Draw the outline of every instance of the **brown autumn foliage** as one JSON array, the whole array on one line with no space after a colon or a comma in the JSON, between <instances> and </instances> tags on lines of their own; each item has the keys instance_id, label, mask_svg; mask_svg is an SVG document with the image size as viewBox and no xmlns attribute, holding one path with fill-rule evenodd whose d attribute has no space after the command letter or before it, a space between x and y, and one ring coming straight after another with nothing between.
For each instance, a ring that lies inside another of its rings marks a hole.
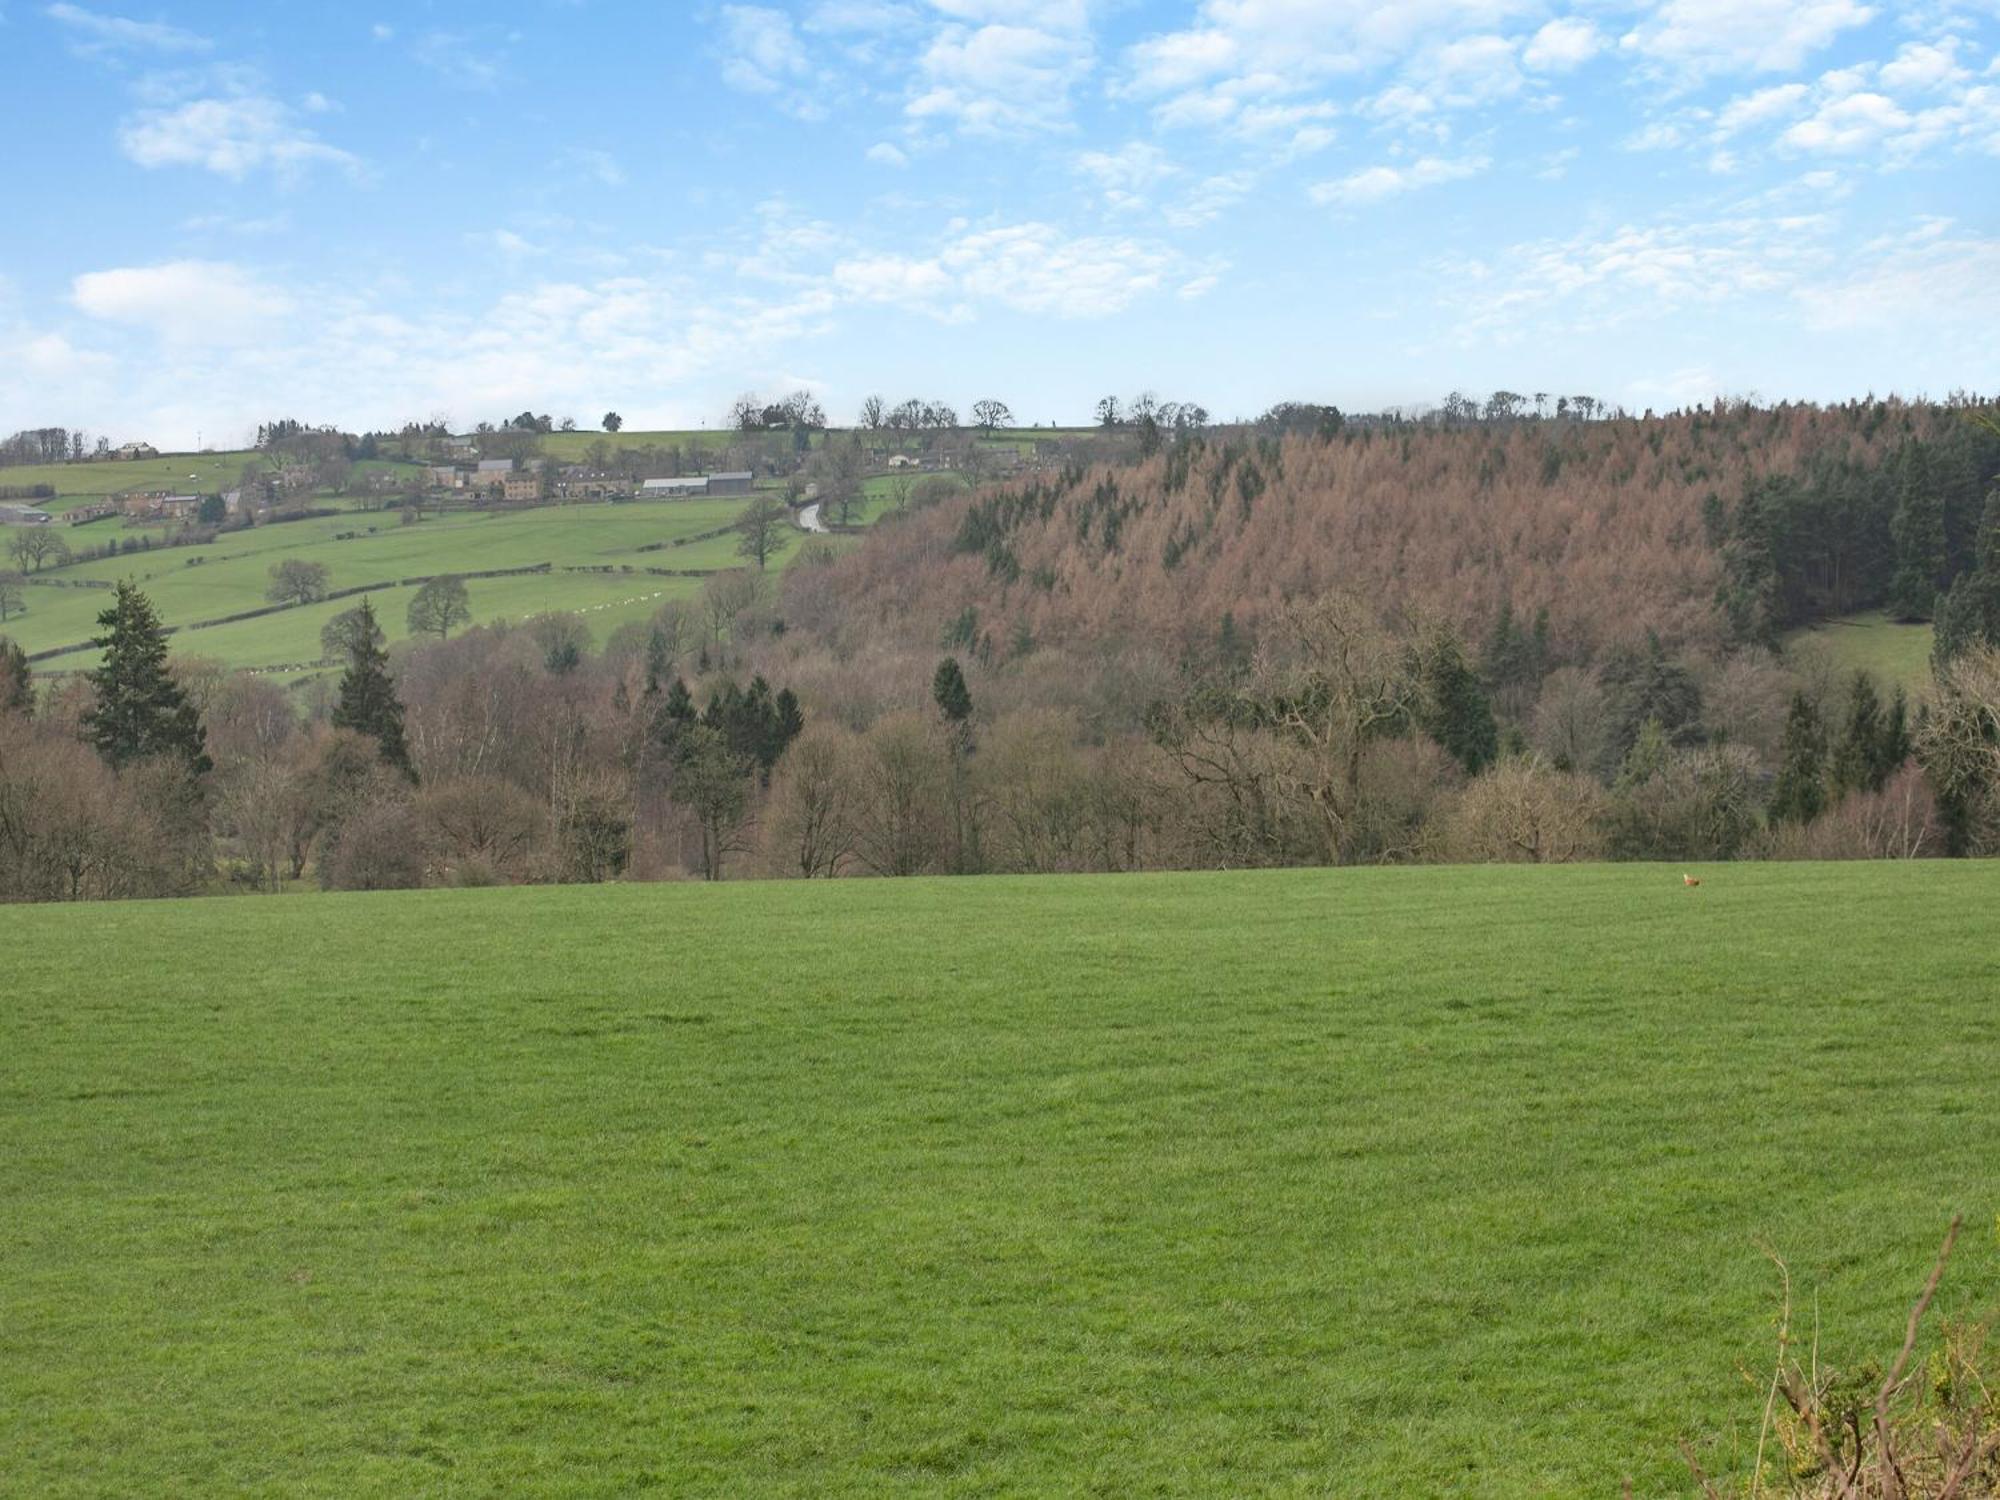
<instances>
[{"instance_id":1,"label":"brown autumn foliage","mask_svg":"<svg viewBox=\"0 0 2000 1500\"><path fill-rule=\"evenodd\" d=\"M1041 648L1150 639L1176 654L1211 644L1225 617L1254 639L1294 597L1336 589L1441 618L1477 634L1507 602L1522 620L1549 609L1557 660L1584 660L1655 632L1673 648L1714 649L1724 638L1714 599L1721 565L1703 530L1703 503L1711 495L1732 497L1761 475L1794 473L1816 454L1877 460L1907 435L1935 433L1952 419L1939 408L1890 404L1693 413L1649 420L1347 430L1336 438L1216 436L1172 446L1134 467L1088 466L1062 476L1023 480L893 518L866 547L787 579L786 618L845 648L917 641L932 647L971 608L978 652L1005 660L1022 640ZM982 528L977 515L1007 509L995 496L1019 497L1020 523Z\"/></svg>"}]
</instances>

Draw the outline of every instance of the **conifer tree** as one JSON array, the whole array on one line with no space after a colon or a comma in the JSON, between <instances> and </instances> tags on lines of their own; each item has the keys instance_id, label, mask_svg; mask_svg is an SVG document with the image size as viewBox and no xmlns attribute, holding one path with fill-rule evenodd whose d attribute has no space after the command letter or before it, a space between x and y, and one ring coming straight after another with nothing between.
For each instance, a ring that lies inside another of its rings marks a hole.
<instances>
[{"instance_id":1,"label":"conifer tree","mask_svg":"<svg viewBox=\"0 0 2000 1500\"><path fill-rule=\"evenodd\" d=\"M105 633L91 642L105 652L102 665L89 675L97 700L82 718L90 742L115 769L154 756L178 756L197 776L212 769L198 713L168 671L165 630L147 597L128 581L117 583L113 604L96 618Z\"/></svg>"},{"instance_id":2,"label":"conifer tree","mask_svg":"<svg viewBox=\"0 0 2000 1500\"><path fill-rule=\"evenodd\" d=\"M27 715L33 711L33 688L31 668L24 650L11 639L0 637L0 713L15 712Z\"/></svg>"},{"instance_id":3,"label":"conifer tree","mask_svg":"<svg viewBox=\"0 0 2000 1500\"><path fill-rule=\"evenodd\" d=\"M387 659L371 603L364 597L349 645L349 663L340 682L338 700L330 719L335 727L351 729L376 740L381 761L416 781L405 738L404 711L387 672Z\"/></svg>"},{"instance_id":4,"label":"conifer tree","mask_svg":"<svg viewBox=\"0 0 2000 1500\"><path fill-rule=\"evenodd\" d=\"M1421 699L1418 716L1420 727L1455 759L1467 774L1475 775L1498 758L1499 738L1490 700L1454 635L1444 634L1428 649L1420 666Z\"/></svg>"},{"instance_id":5,"label":"conifer tree","mask_svg":"<svg viewBox=\"0 0 2000 1500\"><path fill-rule=\"evenodd\" d=\"M1883 783L1906 763L1914 751L1914 743L1910 724L1907 693L1899 684L1894 691L1889 709L1884 719L1878 749L1878 774Z\"/></svg>"},{"instance_id":6,"label":"conifer tree","mask_svg":"<svg viewBox=\"0 0 2000 1500\"><path fill-rule=\"evenodd\" d=\"M1896 551L1896 568L1890 584L1890 608L1899 618L1910 621L1931 619L1947 565L1947 543L1943 501L1931 479L1929 463L1923 446L1912 445L1903 455L1898 505L1890 525Z\"/></svg>"},{"instance_id":7,"label":"conifer tree","mask_svg":"<svg viewBox=\"0 0 2000 1500\"><path fill-rule=\"evenodd\" d=\"M671 666L664 633L655 625L649 636L646 655L645 678L645 697L652 698L660 694L666 674Z\"/></svg>"},{"instance_id":8,"label":"conifer tree","mask_svg":"<svg viewBox=\"0 0 2000 1500\"><path fill-rule=\"evenodd\" d=\"M1880 701L1871 675L1859 671L1853 680L1846 717L1832 756L1829 774L1834 797L1858 790L1878 791L1888 772L1882 763L1884 726Z\"/></svg>"},{"instance_id":9,"label":"conifer tree","mask_svg":"<svg viewBox=\"0 0 2000 1500\"><path fill-rule=\"evenodd\" d=\"M947 722L955 726L963 726L973 713L973 702L961 669L955 657L949 656L940 661L933 678L933 699Z\"/></svg>"},{"instance_id":10,"label":"conifer tree","mask_svg":"<svg viewBox=\"0 0 2000 1500\"><path fill-rule=\"evenodd\" d=\"M652 723L652 738L670 761L677 757L686 734L699 720L691 694L684 680L677 676L659 701Z\"/></svg>"},{"instance_id":11,"label":"conifer tree","mask_svg":"<svg viewBox=\"0 0 2000 1500\"><path fill-rule=\"evenodd\" d=\"M1825 732L1817 709L1804 693L1794 694L1781 747L1781 764L1769 808L1772 822L1810 823L1826 805L1822 766L1825 756Z\"/></svg>"}]
</instances>

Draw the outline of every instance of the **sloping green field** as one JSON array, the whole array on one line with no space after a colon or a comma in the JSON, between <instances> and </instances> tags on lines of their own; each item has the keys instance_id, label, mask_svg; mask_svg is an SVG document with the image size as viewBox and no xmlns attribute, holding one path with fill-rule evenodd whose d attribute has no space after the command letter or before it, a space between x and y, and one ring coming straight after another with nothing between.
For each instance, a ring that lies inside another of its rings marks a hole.
<instances>
[{"instance_id":1,"label":"sloping green field","mask_svg":"<svg viewBox=\"0 0 2000 1500\"><path fill-rule=\"evenodd\" d=\"M253 449L168 455L147 459L0 467L0 485L15 486L53 485L61 498L60 502L39 502L51 509L68 509L78 504L133 490L162 490L192 494L220 492L235 487L245 465L263 458Z\"/></svg>"},{"instance_id":2,"label":"sloping green field","mask_svg":"<svg viewBox=\"0 0 2000 1500\"><path fill-rule=\"evenodd\" d=\"M1825 651L1843 673L1866 671L1887 687L1902 686L1912 698L1928 696L1932 688L1931 654L1934 628L1928 623L1907 623L1894 620L1882 611L1872 611L1830 621L1795 634L1791 640L1813 643Z\"/></svg>"},{"instance_id":3,"label":"sloping green field","mask_svg":"<svg viewBox=\"0 0 2000 1500\"><path fill-rule=\"evenodd\" d=\"M413 577L552 564L552 572L537 577L472 580L468 585L476 623L554 610L583 611L601 638L619 623L647 617L663 599L697 591L699 579L564 572L568 566L717 570L739 565L733 536L704 537L731 524L747 503L738 497L686 501L558 506L511 512L446 514L404 527L395 512L353 512L223 534L204 548L162 548L80 564L45 575L61 581L134 579L147 591L168 625L185 626L261 607L273 564L290 557L324 563L334 590ZM318 632L330 617L358 602L351 597L175 636L174 649L246 667L309 660L319 655ZM28 609L0 629L32 653L89 640L107 591L30 584L24 591ZM377 591L373 600L392 639L402 639L411 587ZM79 546L123 534L89 527L76 535ZM50 661L52 668L86 664L90 653Z\"/></svg>"},{"instance_id":4,"label":"sloping green field","mask_svg":"<svg viewBox=\"0 0 2000 1500\"><path fill-rule=\"evenodd\" d=\"M1720 1468L1746 1460L1762 1401L1736 1371L1768 1367L1776 1289L1759 1240L1788 1255L1802 1299L1816 1296L1823 1364L1888 1350L1951 1212L1971 1226L1942 1300L1949 1312L1999 1295L2000 869L1940 863L1712 868L1698 891L1662 867L1427 869L1219 875L510 890L0 910L0 1488L26 1495L1588 1495L1685 1493L1673 1440L1687 1433Z\"/></svg>"}]
</instances>

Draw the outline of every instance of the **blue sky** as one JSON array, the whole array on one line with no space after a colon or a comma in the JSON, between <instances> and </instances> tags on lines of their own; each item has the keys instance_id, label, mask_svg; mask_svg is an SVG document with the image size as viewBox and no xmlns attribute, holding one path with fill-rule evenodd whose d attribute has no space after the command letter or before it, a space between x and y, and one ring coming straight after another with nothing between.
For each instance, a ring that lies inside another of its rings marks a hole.
<instances>
[{"instance_id":1,"label":"blue sky","mask_svg":"<svg viewBox=\"0 0 2000 1500\"><path fill-rule=\"evenodd\" d=\"M866 395L1007 399L1022 421L1081 420L1098 394L1150 390L1236 416L1288 397L1367 407L1432 400L1451 388L1591 393L1640 410L1731 394L1814 397L2000 389L2000 0L1661 0L1568 4L1526 0L1182 0L845 0L685 6L580 0L378 6L166 0L144 7L0 0L0 135L9 172L0 257L0 428L55 422L160 443L238 443L259 418L283 414L359 427L439 414L460 426L530 408L592 425L607 407L646 427L713 425L736 392L811 386L843 421Z\"/></svg>"}]
</instances>

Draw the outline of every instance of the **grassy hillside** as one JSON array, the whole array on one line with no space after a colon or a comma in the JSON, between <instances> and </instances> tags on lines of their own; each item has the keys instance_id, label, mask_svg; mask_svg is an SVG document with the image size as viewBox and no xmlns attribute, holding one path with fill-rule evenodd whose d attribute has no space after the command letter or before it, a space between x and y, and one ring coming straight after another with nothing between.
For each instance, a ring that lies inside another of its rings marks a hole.
<instances>
[{"instance_id":1,"label":"grassy hillside","mask_svg":"<svg viewBox=\"0 0 2000 1500\"><path fill-rule=\"evenodd\" d=\"M992 1493L1470 1495L1685 1493L1673 1439L1691 1433L1722 1468L1748 1457L1760 1400L1736 1372L1768 1361L1775 1287L1758 1241L1783 1251L1818 1313L1822 1364L1889 1349L1948 1214L1963 1210L1971 1232L1942 1299L1947 1312L2000 1293L1992 960L2000 875L1990 864L1719 867L1694 891L1662 867L1426 869L1116 878L514 890L0 910L8 973L0 1020L0 1470L21 1493L964 1495Z\"/></svg>"},{"instance_id":2,"label":"grassy hillside","mask_svg":"<svg viewBox=\"0 0 2000 1500\"><path fill-rule=\"evenodd\" d=\"M1928 694L1932 685L1930 657L1934 635L1930 624L1911 624L1896 622L1880 611L1872 611L1829 622L1797 633L1792 640L1812 643L1824 649L1842 674L1866 670L1883 683L1902 685L1913 697Z\"/></svg>"},{"instance_id":3,"label":"grassy hillside","mask_svg":"<svg viewBox=\"0 0 2000 1500\"><path fill-rule=\"evenodd\" d=\"M181 493L213 493L235 487L245 464L261 458L255 451L228 451L164 456L145 460L72 463L0 468L0 486L53 485L62 500L50 504L59 509L131 490L170 490Z\"/></svg>"},{"instance_id":4,"label":"grassy hillside","mask_svg":"<svg viewBox=\"0 0 2000 1500\"><path fill-rule=\"evenodd\" d=\"M59 581L137 579L170 624L182 626L260 607L273 564L292 557L325 563L334 589L445 572L471 572L552 563L557 571L531 578L474 580L468 585L476 622L516 617L552 609L585 611L600 638L619 623L648 616L662 599L698 591L700 579L561 572L564 567L625 566L715 570L738 565L734 537L716 537L653 551L639 549L728 527L744 507L741 497L689 501L575 505L496 513L453 513L404 527L394 512L355 512L225 534L205 548L166 548L85 563L47 575ZM357 601L344 599L176 636L174 649L244 666L301 661L318 656L318 632L327 619ZM105 591L30 585L25 591L28 610L3 628L30 653L88 640ZM377 591L375 601L392 639L401 638L411 587ZM81 656L51 660L53 668L81 663Z\"/></svg>"}]
</instances>

